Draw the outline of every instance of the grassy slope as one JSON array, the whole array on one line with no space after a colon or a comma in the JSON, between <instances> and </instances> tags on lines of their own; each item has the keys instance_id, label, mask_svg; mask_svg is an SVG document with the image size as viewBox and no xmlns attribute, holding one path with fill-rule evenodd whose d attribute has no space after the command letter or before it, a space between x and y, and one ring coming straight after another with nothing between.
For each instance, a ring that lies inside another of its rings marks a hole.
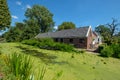
<instances>
[{"instance_id":1,"label":"grassy slope","mask_svg":"<svg viewBox=\"0 0 120 80\"><path fill-rule=\"evenodd\" d=\"M60 73L61 71L62 75L59 79L60 80L120 80L120 70L119 72L120 66L120 61L119 59L111 58L103 58L93 54L86 54L88 53L82 54L76 54L75 53L74 58L71 58L72 53L63 52L57 51L53 51L40 49L30 46L20 44L16 43L2 43L0 46L2 51L1 52L5 54L14 53L14 52L19 53L24 53L34 55L30 57L33 58L34 58L34 64L33 62L34 67L38 73L39 67L41 68L43 65L47 64L46 69L47 67L47 70L45 74L45 79L43 80L52 80L58 72Z\"/></svg>"}]
</instances>

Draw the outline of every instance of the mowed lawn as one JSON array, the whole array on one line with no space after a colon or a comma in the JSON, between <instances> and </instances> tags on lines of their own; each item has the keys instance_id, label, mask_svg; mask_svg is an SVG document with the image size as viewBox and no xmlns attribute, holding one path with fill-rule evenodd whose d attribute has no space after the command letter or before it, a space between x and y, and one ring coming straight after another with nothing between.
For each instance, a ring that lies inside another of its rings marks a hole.
<instances>
[{"instance_id":1,"label":"mowed lawn","mask_svg":"<svg viewBox=\"0 0 120 80\"><path fill-rule=\"evenodd\" d=\"M37 74L41 69L42 67L46 67L46 71L45 73L44 80L120 80L120 59L112 58L104 58L94 54L86 53L88 52L81 54L72 53L57 51L47 50L41 49L31 46L25 45L18 43L1 43L0 46L2 54L20 53L21 54L30 55L31 59L35 59L34 60L33 64L34 70L33 72ZM70 57L74 54L74 58L72 58Z\"/></svg>"}]
</instances>

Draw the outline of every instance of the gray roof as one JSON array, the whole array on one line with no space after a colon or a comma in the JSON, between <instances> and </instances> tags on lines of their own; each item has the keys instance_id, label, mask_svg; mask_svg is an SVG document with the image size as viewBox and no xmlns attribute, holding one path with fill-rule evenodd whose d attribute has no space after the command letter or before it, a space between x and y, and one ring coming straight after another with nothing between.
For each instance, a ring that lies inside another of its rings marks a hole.
<instances>
[{"instance_id":1,"label":"gray roof","mask_svg":"<svg viewBox=\"0 0 120 80\"><path fill-rule=\"evenodd\" d=\"M83 37L87 37L88 32L89 30L89 26L85 26L87 27L82 27L74 29L70 29L64 30L53 32L44 33L40 33L34 38L74 38L79 37L79 38Z\"/></svg>"}]
</instances>

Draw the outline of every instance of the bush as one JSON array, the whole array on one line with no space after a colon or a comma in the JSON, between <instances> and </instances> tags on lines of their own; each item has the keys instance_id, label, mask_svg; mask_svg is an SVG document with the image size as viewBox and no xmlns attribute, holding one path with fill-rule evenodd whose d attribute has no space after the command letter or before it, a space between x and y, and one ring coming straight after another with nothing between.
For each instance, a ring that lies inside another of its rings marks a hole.
<instances>
[{"instance_id":1,"label":"bush","mask_svg":"<svg viewBox=\"0 0 120 80\"><path fill-rule=\"evenodd\" d=\"M21 42L24 44L35 46L40 43L38 41L34 39L29 39L31 40L25 40Z\"/></svg>"},{"instance_id":2,"label":"bush","mask_svg":"<svg viewBox=\"0 0 120 80\"><path fill-rule=\"evenodd\" d=\"M26 40L22 41L23 44L31 45L32 46L36 46L42 49L55 50L64 51L68 52L72 52L74 49L75 48L71 45L62 43L54 42L52 39L48 38L43 38L45 39L40 39Z\"/></svg>"},{"instance_id":3,"label":"bush","mask_svg":"<svg viewBox=\"0 0 120 80\"><path fill-rule=\"evenodd\" d=\"M100 52L104 49L105 45L100 45L97 50L98 53L102 53Z\"/></svg>"},{"instance_id":4,"label":"bush","mask_svg":"<svg viewBox=\"0 0 120 80\"><path fill-rule=\"evenodd\" d=\"M103 48L104 49L100 51L102 52L100 52L101 56L106 57L111 57L113 54L113 49L109 46L107 46Z\"/></svg>"},{"instance_id":5,"label":"bush","mask_svg":"<svg viewBox=\"0 0 120 80\"><path fill-rule=\"evenodd\" d=\"M74 49L72 45L70 45L62 43L56 43L54 46L55 50L57 50L69 52L73 51L73 49Z\"/></svg>"},{"instance_id":6,"label":"bush","mask_svg":"<svg viewBox=\"0 0 120 80\"><path fill-rule=\"evenodd\" d=\"M120 45L118 44L112 44L111 47L113 50L113 54L114 52L113 57L115 57L120 58Z\"/></svg>"}]
</instances>

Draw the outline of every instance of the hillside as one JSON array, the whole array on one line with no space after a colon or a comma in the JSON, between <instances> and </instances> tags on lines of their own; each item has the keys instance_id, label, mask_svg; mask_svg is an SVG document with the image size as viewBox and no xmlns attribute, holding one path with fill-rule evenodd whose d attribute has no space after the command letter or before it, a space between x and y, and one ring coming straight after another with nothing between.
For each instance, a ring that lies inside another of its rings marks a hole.
<instances>
[{"instance_id":1,"label":"hillside","mask_svg":"<svg viewBox=\"0 0 120 80\"><path fill-rule=\"evenodd\" d=\"M120 80L120 70L119 72L120 66L120 59L112 58L104 58L94 54L88 54L87 52L82 54L75 53L74 56L74 58L71 58L71 57L73 53L64 52L58 51L54 51L41 49L31 46L25 45L18 43L1 43L0 45L1 53L4 54L18 53L22 54L31 55L31 59L34 59L33 65L36 73L40 70L38 69L41 68L44 66L46 67L46 70L44 80L56 80L56 77L57 79L58 80ZM57 78L56 76L61 76Z\"/></svg>"}]
</instances>

